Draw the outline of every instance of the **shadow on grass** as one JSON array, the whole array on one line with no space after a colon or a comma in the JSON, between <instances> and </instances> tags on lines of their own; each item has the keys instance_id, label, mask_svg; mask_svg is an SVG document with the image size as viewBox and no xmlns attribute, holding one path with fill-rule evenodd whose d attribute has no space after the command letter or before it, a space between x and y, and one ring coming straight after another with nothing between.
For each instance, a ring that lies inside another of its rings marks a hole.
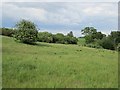
<instances>
[{"instance_id":1,"label":"shadow on grass","mask_svg":"<svg viewBox=\"0 0 120 90\"><path fill-rule=\"evenodd\" d=\"M31 43L29 43L17 42L20 43L33 46L38 46L47 47L51 47L51 45L41 42Z\"/></svg>"},{"instance_id":2,"label":"shadow on grass","mask_svg":"<svg viewBox=\"0 0 120 90\"><path fill-rule=\"evenodd\" d=\"M29 43L27 42L22 42L18 40L15 40L15 42L28 45L35 46L42 46L46 47L50 47L52 46L48 44L50 43L38 42Z\"/></svg>"},{"instance_id":3,"label":"shadow on grass","mask_svg":"<svg viewBox=\"0 0 120 90\"><path fill-rule=\"evenodd\" d=\"M38 44L38 42L33 45L40 46L51 47L51 45L39 42Z\"/></svg>"}]
</instances>

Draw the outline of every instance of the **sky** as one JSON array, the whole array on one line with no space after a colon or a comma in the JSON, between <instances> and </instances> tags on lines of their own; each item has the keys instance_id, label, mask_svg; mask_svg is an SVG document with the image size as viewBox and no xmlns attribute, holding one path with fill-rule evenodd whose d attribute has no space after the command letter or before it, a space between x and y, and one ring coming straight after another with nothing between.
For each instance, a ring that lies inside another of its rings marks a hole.
<instances>
[{"instance_id":1,"label":"sky","mask_svg":"<svg viewBox=\"0 0 120 90\"><path fill-rule=\"evenodd\" d=\"M104 34L108 34L112 31L114 30L118 30L118 3L116 2L3 2L1 8L2 6L2 27L7 27L14 28L15 24L22 19L30 20L31 21L35 23L40 30L41 31L47 31L53 33L61 33L66 34L71 31L73 31L74 36L78 37L82 36L80 31L86 27L94 27L99 31L103 32Z\"/></svg>"}]
</instances>

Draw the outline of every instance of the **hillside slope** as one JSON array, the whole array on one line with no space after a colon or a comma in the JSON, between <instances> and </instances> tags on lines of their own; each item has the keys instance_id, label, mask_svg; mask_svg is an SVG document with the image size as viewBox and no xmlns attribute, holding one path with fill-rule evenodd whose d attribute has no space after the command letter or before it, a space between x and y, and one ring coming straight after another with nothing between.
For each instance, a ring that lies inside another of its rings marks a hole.
<instances>
[{"instance_id":1,"label":"hillside slope","mask_svg":"<svg viewBox=\"0 0 120 90\"><path fill-rule=\"evenodd\" d=\"M29 45L16 42L15 42L13 38L2 36L2 41L3 39L2 46L3 58L2 62L3 66L3 78L2 76L3 83L3 87L6 88L11 88L9 87L16 88L21 88L30 87L34 88L38 87L42 88L63 88L61 87L72 88L89 88L100 87L98 88L104 87L109 88L113 88L117 87L118 83L118 56L117 52L108 50L100 49L96 49L84 47L76 45L71 45L53 44L43 43L41 42L36 45Z\"/></svg>"}]
</instances>

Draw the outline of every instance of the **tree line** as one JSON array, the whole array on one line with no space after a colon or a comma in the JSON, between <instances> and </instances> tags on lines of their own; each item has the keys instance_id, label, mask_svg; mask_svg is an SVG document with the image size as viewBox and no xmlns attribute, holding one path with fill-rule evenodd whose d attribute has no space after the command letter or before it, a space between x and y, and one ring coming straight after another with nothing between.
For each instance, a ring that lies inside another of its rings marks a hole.
<instances>
[{"instance_id":1,"label":"tree line","mask_svg":"<svg viewBox=\"0 0 120 90\"><path fill-rule=\"evenodd\" d=\"M54 34L47 32L38 32L38 28L37 27L33 22L26 20L22 19L24 20L22 20L17 23L16 23L14 31L13 29L5 28L1 28L1 34L7 36L13 37L18 41L22 42L23 43L32 44L36 42L37 41L41 42L54 43L69 44L77 44L78 40L77 38L73 36L73 32L71 31L66 35L65 35L61 33Z\"/></svg>"},{"instance_id":2,"label":"tree line","mask_svg":"<svg viewBox=\"0 0 120 90\"><path fill-rule=\"evenodd\" d=\"M47 32L38 32L38 28L37 27L33 22L26 20L25 21L24 19L16 23L15 28L16 29L5 28L1 28L0 30L2 35L13 37L18 41L19 41L23 43L31 44L36 42L37 41L42 42L53 43L70 44L77 44L78 40L78 38L74 37L73 32L71 31L66 35L65 35L61 33L54 34ZM86 46L94 48L101 48L113 50L117 50L118 46L120 46L120 31L111 31L110 35L107 36L101 32L99 32L93 27L85 27L85 28L81 30L82 34L83 34L85 39L85 43L84 46Z\"/></svg>"},{"instance_id":3,"label":"tree line","mask_svg":"<svg viewBox=\"0 0 120 90\"><path fill-rule=\"evenodd\" d=\"M61 33L54 34L47 32L39 32L38 35L38 41L43 42L51 43L55 43L68 44L77 44L78 39L75 37L74 38L73 34L71 30L70 33L69 33L66 35L65 35Z\"/></svg>"},{"instance_id":4,"label":"tree line","mask_svg":"<svg viewBox=\"0 0 120 90\"><path fill-rule=\"evenodd\" d=\"M83 35L86 35L84 37L86 41L86 46L93 47L101 48L113 50L117 50L120 43L120 31L111 31L110 35L107 36L101 32L98 32L97 29L96 29L93 27L86 27L82 30L81 31Z\"/></svg>"}]
</instances>

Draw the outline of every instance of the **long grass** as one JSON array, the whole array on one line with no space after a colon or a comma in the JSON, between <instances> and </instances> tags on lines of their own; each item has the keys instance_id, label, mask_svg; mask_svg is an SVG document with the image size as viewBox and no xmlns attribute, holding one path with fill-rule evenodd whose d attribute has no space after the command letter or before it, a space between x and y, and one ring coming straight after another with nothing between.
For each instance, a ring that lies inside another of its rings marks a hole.
<instances>
[{"instance_id":1,"label":"long grass","mask_svg":"<svg viewBox=\"0 0 120 90\"><path fill-rule=\"evenodd\" d=\"M97 49L85 47L77 45L72 45L52 44L44 43L40 42L35 45L29 45L16 42L15 42L13 38L2 36L3 41L2 46L3 44L2 50L3 54L2 65L3 72L2 73L3 78L2 76L3 87L6 88L117 88L118 86L118 53L115 51L101 49Z\"/></svg>"}]
</instances>

